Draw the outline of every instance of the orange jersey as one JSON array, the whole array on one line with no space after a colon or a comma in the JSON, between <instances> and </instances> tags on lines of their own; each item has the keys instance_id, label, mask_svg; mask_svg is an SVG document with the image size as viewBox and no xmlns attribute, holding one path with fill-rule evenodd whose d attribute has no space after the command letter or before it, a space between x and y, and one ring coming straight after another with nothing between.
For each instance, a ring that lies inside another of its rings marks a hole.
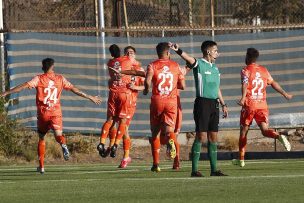
<instances>
[{"instance_id":1,"label":"orange jersey","mask_svg":"<svg viewBox=\"0 0 304 203\"><path fill-rule=\"evenodd\" d=\"M38 116L47 114L53 116L60 116L62 115L60 102L60 97L63 89L69 90L74 87L73 86L70 82L65 79L62 75L51 73L46 73L44 74L35 76L33 79L27 82L30 88L36 88L37 92L36 93L36 98L37 112Z\"/></svg>"},{"instance_id":2,"label":"orange jersey","mask_svg":"<svg viewBox=\"0 0 304 203\"><path fill-rule=\"evenodd\" d=\"M266 94L266 87L272 83L273 79L270 74L266 68L257 64L251 64L246 67L242 69L241 74L242 83L248 84L247 85L246 98L245 103L245 107L249 107L252 109L267 109Z\"/></svg>"},{"instance_id":3,"label":"orange jersey","mask_svg":"<svg viewBox=\"0 0 304 203\"><path fill-rule=\"evenodd\" d=\"M136 76L131 76L131 83L137 86L141 86L144 84L144 80L145 78L144 77ZM133 101L132 101L134 105L132 106L136 106L137 99L138 95L138 91L136 90L132 90L132 97ZM144 72L144 69L143 69L138 61L135 61L133 64L133 69L135 69L135 70Z\"/></svg>"},{"instance_id":4,"label":"orange jersey","mask_svg":"<svg viewBox=\"0 0 304 203\"><path fill-rule=\"evenodd\" d=\"M177 85L178 81L184 78L184 76L181 71L178 64L175 62L171 60L167 59L159 59L149 64L148 69L147 71L153 74L152 81L153 85L152 92L152 97L156 97L167 98L176 98L178 93L177 89Z\"/></svg>"},{"instance_id":5,"label":"orange jersey","mask_svg":"<svg viewBox=\"0 0 304 203\"><path fill-rule=\"evenodd\" d=\"M109 68L112 68L118 70L131 70L132 68L132 61L127 56L123 56L121 57L109 60L108 64L109 70L110 79L109 86L110 91L120 92L124 92L128 91L127 85L131 82L131 76L127 75L120 75L116 73L112 70Z\"/></svg>"}]
</instances>

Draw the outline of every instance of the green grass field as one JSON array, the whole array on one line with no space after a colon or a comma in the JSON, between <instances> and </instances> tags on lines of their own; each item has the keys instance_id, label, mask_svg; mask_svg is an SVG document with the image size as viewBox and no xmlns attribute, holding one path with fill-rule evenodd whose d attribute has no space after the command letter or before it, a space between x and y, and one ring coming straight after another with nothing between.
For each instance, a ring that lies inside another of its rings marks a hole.
<instances>
[{"instance_id":1,"label":"green grass field","mask_svg":"<svg viewBox=\"0 0 304 203\"><path fill-rule=\"evenodd\" d=\"M35 171L33 166L0 166L0 203L13 202L74 202L72 203L104 202L213 202L304 202L304 159L270 160L247 161L244 168L232 166L230 161L220 161L218 168L230 175L227 177L209 177L209 165L207 161L200 161L200 168L205 177L201 178L190 178L191 162L182 162L182 169L174 172L171 168L171 162L166 162L161 165L162 170L159 174L150 172L150 164L136 163L132 163L127 169L123 170L117 169L117 165L109 164L61 165L50 165L46 166L46 173L41 175Z\"/></svg>"}]
</instances>

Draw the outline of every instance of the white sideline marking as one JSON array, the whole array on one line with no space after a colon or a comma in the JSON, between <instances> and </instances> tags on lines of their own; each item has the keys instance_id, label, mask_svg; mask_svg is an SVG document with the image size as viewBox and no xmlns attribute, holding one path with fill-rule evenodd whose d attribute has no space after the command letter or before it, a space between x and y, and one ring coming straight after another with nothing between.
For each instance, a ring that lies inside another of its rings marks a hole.
<instances>
[{"instance_id":1,"label":"white sideline marking","mask_svg":"<svg viewBox=\"0 0 304 203\"><path fill-rule=\"evenodd\" d=\"M86 164L84 165L47 165L46 167L47 169L56 170L68 170L75 169L73 170L82 169L86 167L93 168L100 168L102 171L102 168L118 168L114 165L98 165L94 164L90 165L91 164ZM280 164L299 163L303 163L304 161L304 160L291 160L287 161L279 159L276 161L259 161L245 160L246 165L249 164ZM36 171L36 167L34 166L30 167L26 167L12 166L17 168L0 168L0 171ZM129 165L128 168L144 168L144 170L150 170L151 163L147 163L146 165ZM163 169L171 169L173 164L169 164L165 163L167 164L160 164L160 168ZM187 161L187 163L181 162L181 168L184 168L191 167L191 161ZM231 160L225 160L229 162L225 163L220 163L223 161L219 161L218 164L220 166L227 166L232 165ZM200 164L205 165L208 160L203 160L205 161L200 161ZM117 170L120 171L124 171L122 170ZM5 166L8 167L10 166Z\"/></svg>"},{"instance_id":2,"label":"white sideline marking","mask_svg":"<svg viewBox=\"0 0 304 203\"><path fill-rule=\"evenodd\" d=\"M199 178L195 177L184 177L177 178L179 177L165 178L166 177L160 178L153 178L155 177L147 178L118 178L119 180L126 181L124 180L131 181L149 181L168 180L183 180L200 181L213 180L215 181L225 179L235 180L240 179L250 179L263 178L261 179L270 178L295 178L304 177L304 175L282 175L284 176L278 175L263 175L261 176L249 176L232 177L227 176L225 177L203 177ZM97 181L103 181L108 180L110 179L105 179L99 178L101 179L60 179L54 180L56 179L48 180L25 180L25 182L39 183L44 182L81 182L86 181L90 182ZM2 181L0 184L5 183L3 184L10 183L20 183L20 181L16 182L11 182L13 181L8 182Z\"/></svg>"}]
</instances>

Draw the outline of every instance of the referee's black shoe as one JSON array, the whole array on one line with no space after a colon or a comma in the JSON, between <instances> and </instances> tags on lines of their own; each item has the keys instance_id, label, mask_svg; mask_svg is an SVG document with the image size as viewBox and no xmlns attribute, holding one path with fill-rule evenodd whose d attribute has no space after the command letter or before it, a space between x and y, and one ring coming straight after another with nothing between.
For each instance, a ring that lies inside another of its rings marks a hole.
<instances>
[{"instance_id":1,"label":"referee's black shoe","mask_svg":"<svg viewBox=\"0 0 304 203\"><path fill-rule=\"evenodd\" d=\"M211 171L210 176L229 176L223 173L219 170L218 170L214 172L212 172Z\"/></svg>"},{"instance_id":2,"label":"referee's black shoe","mask_svg":"<svg viewBox=\"0 0 304 203\"><path fill-rule=\"evenodd\" d=\"M191 177L205 177L198 171L193 171L195 172L191 172Z\"/></svg>"}]
</instances>

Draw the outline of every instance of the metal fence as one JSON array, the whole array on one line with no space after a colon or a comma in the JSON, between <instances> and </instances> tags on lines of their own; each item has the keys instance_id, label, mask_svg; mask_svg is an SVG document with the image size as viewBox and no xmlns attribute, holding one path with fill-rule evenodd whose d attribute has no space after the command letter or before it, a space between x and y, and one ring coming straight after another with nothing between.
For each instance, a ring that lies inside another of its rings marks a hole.
<instances>
[{"instance_id":1,"label":"metal fence","mask_svg":"<svg viewBox=\"0 0 304 203\"><path fill-rule=\"evenodd\" d=\"M182 0L184 1L176 0L46 0L42 1L36 0L2 0L4 8L4 30L47 30L70 29L76 29L74 33L89 33L76 30L88 30L104 28L107 29L120 29L116 32L106 31L106 35L115 36L161 36L163 31L167 31L167 36L178 36L188 34L193 34L190 30L197 32L195 34L206 34L210 35L227 33L244 32L252 32L256 30L251 27L262 26L258 31L269 30L282 29L286 26L291 27L303 27L304 15L303 11L304 5L304 0L282 0L278 1L268 0ZM152 28L159 31L149 32ZM168 28L175 29L168 32ZM99 25L102 20L104 25ZM131 31L123 31L131 29ZM244 29L237 29L240 27Z\"/></svg>"}]
</instances>

